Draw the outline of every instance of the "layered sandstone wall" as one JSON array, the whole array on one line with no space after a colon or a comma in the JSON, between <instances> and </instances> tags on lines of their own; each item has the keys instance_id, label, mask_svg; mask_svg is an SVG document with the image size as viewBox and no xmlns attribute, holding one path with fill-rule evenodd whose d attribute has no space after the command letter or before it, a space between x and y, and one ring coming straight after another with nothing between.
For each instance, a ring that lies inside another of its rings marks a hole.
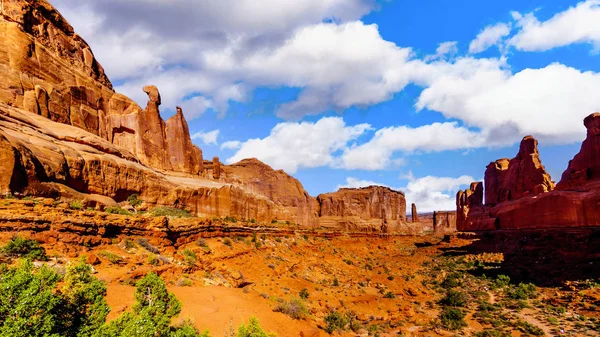
<instances>
[{"instance_id":1,"label":"layered sandstone wall","mask_svg":"<svg viewBox=\"0 0 600 337\"><path fill-rule=\"evenodd\" d=\"M403 193L386 187L374 186L356 189L343 188L336 192L319 195L316 200L316 210L319 217L318 222L321 227L339 227L351 230L361 229L373 232L417 234L422 232L420 226L407 224L406 217L406 201Z\"/></svg>"},{"instance_id":2,"label":"layered sandstone wall","mask_svg":"<svg viewBox=\"0 0 600 337\"><path fill-rule=\"evenodd\" d=\"M456 212L450 211L435 211L433 214L433 231L436 233L451 233L457 231L456 222Z\"/></svg>"},{"instance_id":3,"label":"layered sandstone wall","mask_svg":"<svg viewBox=\"0 0 600 337\"><path fill-rule=\"evenodd\" d=\"M518 155L507 163L504 159L490 164L486 172L486 205L471 205L463 200L464 191L457 194L457 226L459 230L468 231L504 229L517 229L577 227L600 227L600 162L600 113L595 113L585 118L584 124L587 129L587 137L584 141L580 151L569 164L556 188L541 163L535 139L526 136L522 141Z\"/></svg>"}]
</instances>

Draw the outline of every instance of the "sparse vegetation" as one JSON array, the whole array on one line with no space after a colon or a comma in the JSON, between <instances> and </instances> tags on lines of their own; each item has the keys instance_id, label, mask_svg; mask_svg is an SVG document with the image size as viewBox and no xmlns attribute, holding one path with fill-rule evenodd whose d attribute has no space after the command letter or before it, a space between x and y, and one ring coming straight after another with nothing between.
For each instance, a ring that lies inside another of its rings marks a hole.
<instances>
[{"instance_id":1,"label":"sparse vegetation","mask_svg":"<svg viewBox=\"0 0 600 337\"><path fill-rule=\"evenodd\" d=\"M149 252L155 254L159 254L159 249L153 245L145 238L141 238L137 239L137 241L138 244Z\"/></svg>"},{"instance_id":2,"label":"sparse vegetation","mask_svg":"<svg viewBox=\"0 0 600 337\"><path fill-rule=\"evenodd\" d=\"M335 311L330 311L330 313L326 316L324 320L326 325L324 329L327 333L331 334L338 330L343 330L348 323L348 320L346 316L339 312L334 310Z\"/></svg>"},{"instance_id":3,"label":"sparse vegetation","mask_svg":"<svg viewBox=\"0 0 600 337\"><path fill-rule=\"evenodd\" d=\"M103 251L98 254L98 255L108 260L110 263L115 264L119 264L123 262L123 258L114 253L109 251Z\"/></svg>"},{"instance_id":4,"label":"sparse vegetation","mask_svg":"<svg viewBox=\"0 0 600 337\"><path fill-rule=\"evenodd\" d=\"M288 301L283 300L285 299L279 299L276 307L274 311L282 313L294 319L298 320L303 319L307 317L309 313L305 303L301 298L293 298Z\"/></svg>"},{"instance_id":5,"label":"sparse vegetation","mask_svg":"<svg viewBox=\"0 0 600 337\"><path fill-rule=\"evenodd\" d=\"M305 299L305 300L309 298L310 295L307 288L303 288L299 293L299 295L301 299Z\"/></svg>"},{"instance_id":6,"label":"sparse vegetation","mask_svg":"<svg viewBox=\"0 0 600 337\"><path fill-rule=\"evenodd\" d=\"M127 215L131 215L132 214L128 211L120 207L116 206L110 206L105 209L105 212L111 214Z\"/></svg>"},{"instance_id":7,"label":"sparse vegetation","mask_svg":"<svg viewBox=\"0 0 600 337\"><path fill-rule=\"evenodd\" d=\"M184 258L184 262L188 267L192 267L196 265L197 261L197 257L194 251L193 251L189 249L184 249L182 252L182 254Z\"/></svg>"},{"instance_id":8,"label":"sparse vegetation","mask_svg":"<svg viewBox=\"0 0 600 337\"><path fill-rule=\"evenodd\" d=\"M18 258L27 258L33 260L47 261L48 259L45 249L36 241L19 236L14 236L2 249L2 253L9 257Z\"/></svg>"},{"instance_id":9,"label":"sparse vegetation","mask_svg":"<svg viewBox=\"0 0 600 337\"><path fill-rule=\"evenodd\" d=\"M455 308L445 307L440 316L441 322L444 327L450 330L459 330L467 326L466 322L464 321L465 313L459 309Z\"/></svg>"},{"instance_id":10,"label":"sparse vegetation","mask_svg":"<svg viewBox=\"0 0 600 337\"><path fill-rule=\"evenodd\" d=\"M133 194L129 196L127 200L130 205L135 209L135 208L143 203L143 200L139 199L139 197L137 194Z\"/></svg>"},{"instance_id":11,"label":"sparse vegetation","mask_svg":"<svg viewBox=\"0 0 600 337\"><path fill-rule=\"evenodd\" d=\"M69 203L69 208L75 210L79 210L83 209L83 201L79 200L74 200Z\"/></svg>"},{"instance_id":12,"label":"sparse vegetation","mask_svg":"<svg viewBox=\"0 0 600 337\"><path fill-rule=\"evenodd\" d=\"M171 207L164 206L160 206L152 209L149 213L149 215L154 216L159 216L176 217L174 218L181 217L192 217L191 213L189 211Z\"/></svg>"}]
</instances>

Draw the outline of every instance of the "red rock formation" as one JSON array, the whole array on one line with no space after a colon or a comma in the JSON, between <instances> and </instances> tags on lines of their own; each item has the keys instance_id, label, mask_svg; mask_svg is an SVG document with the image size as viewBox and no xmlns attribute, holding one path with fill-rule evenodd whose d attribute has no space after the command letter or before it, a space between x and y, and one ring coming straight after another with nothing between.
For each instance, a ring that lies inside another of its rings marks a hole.
<instances>
[{"instance_id":1,"label":"red rock formation","mask_svg":"<svg viewBox=\"0 0 600 337\"><path fill-rule=\"evenodd\" d=\"M300 182L287 174L282 170L274 170L269 166L254 158L250 159L246 159L232 165L222 166L222 174L224 181L244 186L245 190L252 194L261 195L273 201L278 205L280 205L285 212L273 214L278 220L287 221L307 227L315 226L315 222L316 216L314 207L315 199L310 196L305 190Z\"/></svg>"},{"instance_id":2,"label":"red rock formation","mask_svg":"<svg viewBox=\"0 0 600 337\"><path fill-rule=\"evenodd\" d=\"M218 180L220 179L221 175L221 164L219 159L220 158L215 156L213 159L212 171L213 179Z\"/></svg>"},{"instance_id":3,"label":"red rock formation","mask_svg":"<svg viewBox=\"0 0 600 337\"><path fill-rule=\"evenodd\" d=\"M319 225L323 227L338 228L350 230L362 230L372 232L380 232L383 224L392 233L406 233L415 234L421 232L420 227L406 224L406 201L403 193L386 187L374 186L357 189L343 188L333 193L322 194L317 197L317 209Z\"/></svg>"},{"instance_id":4,"label":"red rock formation","mask_svg":"<svg viewBox=\"0 0 600 337\"><path fill-rule=\"evenodd\" d=\"M457 229L456 224L456 212L450 211L435 211L433 214L433 231L436 233L449 233L456 232Z\"/></svg>"},{"instance_id":5,"label":"red rock formation","mask_svg":"<svg viewBox=\"0 0 600 337\"><path fill-rule=\"evenodd\" d=\"M166 121L166 130L168 145L168 154L171 166L174 171L183 172L188 172L194 174L200 174L203 170L203 164L202 151L197 147L191 141L188 125L180 107L177 107L177 111L175 115L170 118Z\"/></svg>"},{"instance_id":6,"label":"red rock formation","mask_svg":"<svg viewBox=\"0 0 600 337\"><path fill-rule=\"evenodd\" d=\"M417 208L415 204L413 203L412 202L411 208L411 212L412 222L414 223L418 223L419 221L418 213L417 212Z\"/></svg>"},{"instance_id":7,"label":"red rock formation","mask_svg":"<svg viewBox=\"0 0 600 337\"><path fill-rule=\"evenodd\" d=\"M492 206L501 202L518 199L527 196L533 196L550 191L554 189L554 184L541 163L537 146L538 142L531 136L525 136L521 142L519 152L515 157L509 161L506 159L501 159L489 164L485 173L485 185L486 205Z\"/></svg>"},{"instance_id":8,"label":"red rock formation","mask_svg":"<svg viewBox=\"0 0 600 337\"><path fill-rule=\"evenodd\" d=\"M469 230L473 226L472 222L476 215L482 213L484 209L483 204L483 183L479 182L473 182L470 186L470 188L464 191L458 191L456 199L457 210L456 219L456 226L459 231Z\"/></svg>"},{"instance_id":9,"label":"red rock formation","mask_svg":"<svg viewBox=\"0 0 600 337\"><path fill-rule=\"evenodd\" d=\"M600 113L593 113L584 119L584 125L587 130L587 137L583 142L579 153L569 162L568 167L562 175L561 180L557 185L557 189L564 190L575 189L592 181L600 179Z\"/></svg>"},{"instance_id":10,"label":"red rock formation","mask_svg":"<svg viewBox=\"0 0 600 337\"><path fill-rule=\"evenodd\" d=\"M600 226L600 183L599 174L600 161L598 157L600 146L598 139L600 114L596 113L589 116L583 122L588 130L586 139L583 143L580 151L569 164L555 190L551 190L552 185L539 160L536 147L538 143L528 137L525 138L518 156L510 162L504 173L493 175L488 173L501 171L489 166L486 172L486 188L492 188L491 196L499 196L494 206L480 207L473 211L464 206L462 192L457 195L457 226L459 230L482 230L505 229L503 230ZM510 170L514 162L518 163L518 169ZM497 186L508 186L505 193ZM487 181L488 176L494 178ZM511 198L504 198L509 194ZM513 196L520 196L516 200Z\"/></svg>"}]
</instances>

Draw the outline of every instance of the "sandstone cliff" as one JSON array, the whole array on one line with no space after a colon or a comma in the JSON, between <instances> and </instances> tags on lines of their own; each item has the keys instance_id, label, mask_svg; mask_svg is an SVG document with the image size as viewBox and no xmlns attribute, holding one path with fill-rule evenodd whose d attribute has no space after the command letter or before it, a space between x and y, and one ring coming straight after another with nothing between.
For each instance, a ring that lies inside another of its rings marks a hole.
<instances>
[{"instance_id":1,"label":"sandstone cliff","mask_svg":"<svg viewBox=\"0 0 600 337\"><path fill-rule=\"evenodd\" d=\"M540 162L536 142L532 137L525 137L521 145L519 154L506 165L507 160L501 160L489 165L486 174L486 206L469 204L464 198L464 191L457 194L457 226L459 230L468 231L503 229L514 229L580 227L600 226L600 212L597 206L600 204L600 177L598 173L600 148L598 137L600 133L600 114L596 113L585 118L584 123L587 129L587 136L582 145L581 150L570 162L555 190L552 182ZM514 164L516 169L510 169Z\"/></svg>"},{"instance_id":2,"label":"sandstone cliff","mask_svg":"<svg viewBox=\"0 0 600 337\"><path fill-rule=\"evenodd\" d=\"M357 189L343 188L336 192L318 195L316 206L319 217L319 226L324 227L341 227L350 230L361 230L373 232L416 234L422 232L418 226L411 226L406 223L406 201L403 193L386 187L374 186Z\"/></svg>"},{"instance_id":3,"label":"sandstone cliff","mask_svg":"<svg viewBox=\"0 0 600 337\"><path fill-rule=\"evenodd\" d=\"M527 196L533 196L550 191L554 189L554 184L541 163L537 146L537 140L530 136L526 136L521 142L519 151L515 158L510 160L506 159L501 159L489 164L485 173L485 204L491 206L506 201L518 199Z\"/></svg>"}]
</instances>

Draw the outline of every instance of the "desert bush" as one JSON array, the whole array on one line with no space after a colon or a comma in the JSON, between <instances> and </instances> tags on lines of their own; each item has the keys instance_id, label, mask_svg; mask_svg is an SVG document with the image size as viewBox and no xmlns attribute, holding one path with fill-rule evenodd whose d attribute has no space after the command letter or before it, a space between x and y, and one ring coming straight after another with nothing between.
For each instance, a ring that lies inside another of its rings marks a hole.
<instances>
[{"instance_id":1,"label":"desert bush","mask_svg":"<svg viewBox=\"0 0 600 337\"><path fill-rule=\"evenodd\" d=\"M459 330L468 325L464 322L465 313L458 309L455 308L445 307L441 313L440 318L443 326L450 330Z\"/></svg>"},{"instance_id":2,"label":"desert bush","mask_svg":"<svg viewBox=\"0 0 600 337\"><path fill-rule=\"evenodd\" d=\"M310 295L307 288L303 288L299 293L300 298L303 299L308 299Z\"/></svg>"},{"instance_id":3,"label":"desert bush","mask_svg":"<svg viewBox=\"0 0 600 337\"><path fill-rule=\"evenodd\" d=\"M182 252L182 254L184 257L184 261L187 266L191 267L195 266L197 262L197 258L196 254L192 250L186 249L185 248Z\"/></svg>"},{"instance_id":4,"label":"desert bush","mask_svg":"<svg viewBox=\"0 0 600 337\"><path fill-rule=\"evenodd\" d=\"M284 299L279 299L277 305L274 310L276 312L280 312L294 319L298 320L306 318L309 314L308 309L302 299L298 298L293 298L286 302Z\"/></svg>"},{"instance_id":5,"label":"desert bush","mask_svg":"<svg viewBox=\"0 0 600 337\"><path fill-rule=\"evenodd\" d=\"M447 291L446 295L440 302L440 304L447 306L454 307L465 307L468 299L466 294L462 292L451 289Z\"/></svg>"},{"instance_id":6,"label":"desert bush","mask_svg":"<svg viewBox=\"0 0 600 337\"><path fill-rule=\"evenodd\" d=\"M528 334L530 334L536 336L544 336L545 334L543 330L527 322L520 320L517 324L517 326L521 332Z\"/></svg>"},{"instance_id":7,"label":"desert bush","mask_svg":"<svg viewBox=\"0 0 600 337\"><path fill-rule=\"evenodd\" d=\"M139 197L137 194L133 194L129 196L127 200L130 205L135 208L136 207L143 203L143 200L139 199Z\"/></svg>"},{"instance_id":8,"label":"desert bush","mask_svg":"<svg viewBox=\"0 0 600 337\"><path fill-rule=\"evenodd\" d=\"M225 238L223 241L223 244L231 248L232 246L232 242L229 238Z\"/></svg>"},{"instance_id":9,"label":"desert bush","mask_svg":"<svg viewBox=\"0 0 600 337\"><path fill-rule=\"evenodd\" d=\"M208 246L206 240L202 238L198 238L200 239L197 239L196 244L197 246L202 247L206 247Z\"/></svg>"},{"instance_id":10,"label":"desert bush","mask_svg":"<svg viewBox=\"0 0 600 337\"><path fill-rule=\"evenodd\" d=\"M535 298L537 297L537 288L534 284L528 283L529 284L519 283L519 285L515 287L511 288L507 290L507 296L512 299L519 300L523 300Z\"/></svg>"},{"instance_id":11,"label":"desert bush","mask_svg":"<svg viewBox=\"0 0 600 337\"><path fill-rule=\"evenodd\" d=\"M394 299L395 297L394 293L390 291L388 291L384 296L384 298L390 299Z\"/></svg>"},{"instance_id":12,"label":"desert bush","mask_svg":"<svg viewBox=\"0 0 600 337\"><path fill-rule=\"evenodd\" d=\"M461 281L462 275L458 273L450 273L444 280L441 285L444 289L449 289L457 287L461 285Z\"/></svg>"},{"instance_id":13,"label":"desert bush","mask_svg":"<svg viewBox=\"0 0 600 337\"><path fill-rule=\"evenodd\" d=\"M494 279L493 286L496 288L502 288L508 286L510 283L510 277L505 275L501 275L503 274L500 275L499 274L495 280Z\"/></svg>"},{"instance_id":14,"label":"desert bush","mask_svg":"<svg viewBox=\"0 0 600 337\"><path fill-rule=\"evenodd\" d=\"M124 261L123 260L121 257L116 254L112 252L107 251L103 251L98 254L98 255L105 258L110 262L113 264L119 264Z\"/></svg>"},{"instance_id":15,"label":"desert bush","mask_svg":"<svg viewBox=\"0 0 600 337\"><path fill-rule=\"evenodd\" d=\"M339 285L339 281L337 277L335 277L332 285L335 287L338 287Z\"/></svg>"},{"instance_id":16,"label":"desert bush","mask_svg":"<svg viewBox=\"0 0 600 337\"><path fill-rule=\"evenodd\" d=\"M35 240L27 239L20 236L14 236L2 249L2 253L10 257L27 258L33 260L47 261L48 259L45 249Z\"/></svg>"},{"instance_id":17,"label":"desert bush","mask_svg":"<svg viewBox=\"0 0 600 337\"><path fill-rule=\"evenodd\" d=\"M260 325L258 320L252 316L249 321L248 325L242 324L239 328L236 337L275 337L275 334L264 331Z\"/></svg>"},{"instance_id":18,"label":"desert bush","mask_svg":"<svg viewBox=\"0 0 600 337\"><path fill-rule=\"evenodd\" d=\"M71 201L69 204L70 209L76 210L80 210L83 209L83 202L79 200L73 200L75 201Z\"/></svg>"},{"instance_id":19,"label":"desert bush","mask_svg":"<svg viewBox=\"0 0 600 337\"><path fill-rule=\"evenodd\" d=\"M154 208L148 213L152 216L157 216L178 217L192 217L191 213L189 211L165 206L159 206Z\"/></svg>"},{"instance_id":20,"label":"desert bush","mask_svg":"<svg viewBox=\"0 0 600 337\"><path fill-rule=\"evenodd\" d=\"M331 334L338 330L344 330L347 324L348 324L348 320L346 316L339 312L334 310L335 311L330 311L330 313L326 316L324 320L326 325L324 329L327 333Z\"/></svg>"},{"instance_id":21,"label":"desert bush","mask_svg":"<svg viewBox=\"0 0 600 337\"><path fill-rule=\"evenodd\" d=\"M486 329L485 331L473 333L475 337L511 337L512 335L508 332L502 330L494 329Z\"/></svg>"},{"instance_id":22,"label":"desert bush","mask_svg":"<svg viewBox=\"0 0 600 337\"><path fill-rule=\"evenodd\" d=\"M226 216L224 219L225 222L232 223L237 223L237 221L238 221L236 217L230 216Z\"/></svg>"},{"instance_id":23,"label":"desert bush","mask_svg":"<svg viewBox=\"0 0 600 337\"><path fill-rule=\"evenodd\" d=\"M128 211L120 207L116 206L110 206L105 209L105 212L111 214L127 215L131 215L132 214Z\"/></svg>"},{"instance_id":24,"label":"desert bush","mask_svg":"<svg viewBox=\"0 0 600 337\"><path fill-rule=\"evenodd\" d=\"M141 238L137 239L137 241L138 244L149 252L155 254L159 254L159 249L153 245L145 238Z\"/></svg>"}]
</instances>

